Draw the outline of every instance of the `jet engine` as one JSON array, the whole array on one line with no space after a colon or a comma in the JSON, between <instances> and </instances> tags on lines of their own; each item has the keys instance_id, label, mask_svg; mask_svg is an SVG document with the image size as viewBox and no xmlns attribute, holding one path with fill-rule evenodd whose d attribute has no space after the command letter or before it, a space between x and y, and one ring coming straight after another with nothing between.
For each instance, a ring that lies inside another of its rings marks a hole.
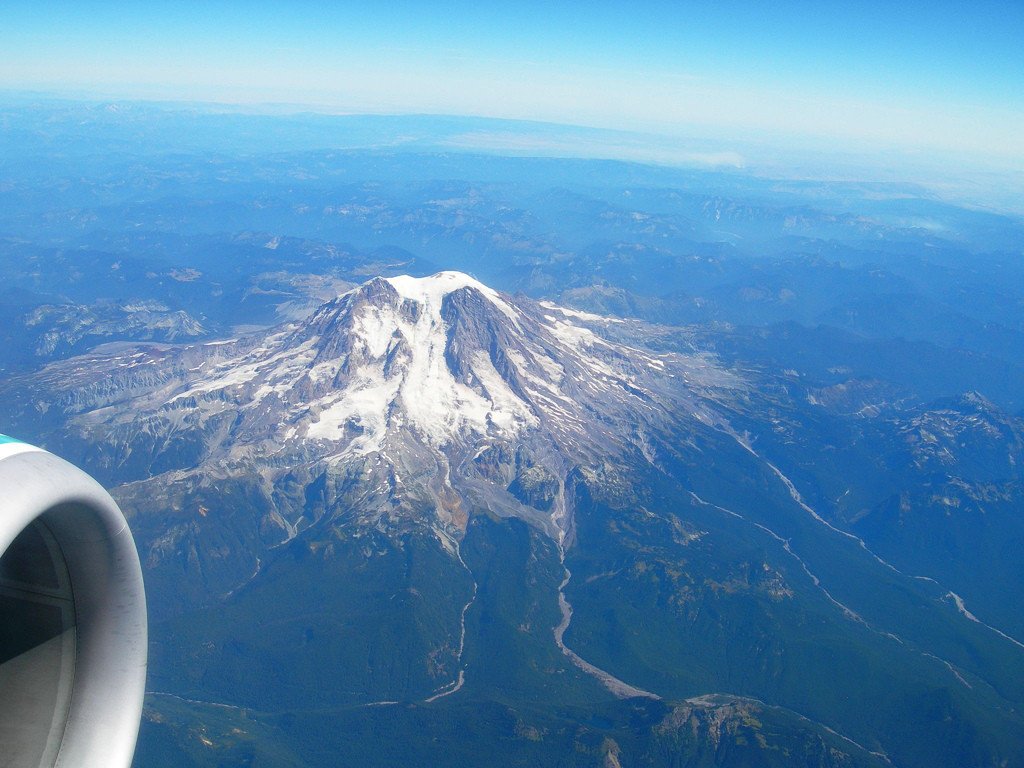
<instances>
[{"instance_id":1,"label":"jet engine","mask_svg":"<svg viewBox=\"0 0 1024 768\"><path fill-rule=\"evenodd\" d=\"M142 712L147 660L147 629L145 597L139 558L125 518L107 492L91 477L62 459L33 446L0 435L0 765L9 768L127 768L132 760Z\"/></svg>"}]
</instances>

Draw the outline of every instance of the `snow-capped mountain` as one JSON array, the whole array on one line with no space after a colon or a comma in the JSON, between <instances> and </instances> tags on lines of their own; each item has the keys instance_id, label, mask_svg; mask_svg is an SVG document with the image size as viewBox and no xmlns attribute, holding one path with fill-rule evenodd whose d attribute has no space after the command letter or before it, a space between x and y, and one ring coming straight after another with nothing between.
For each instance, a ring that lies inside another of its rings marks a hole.
<instances>
[{"instance_id":1,"label":"snow-capped mountain","mask_svg":"<svg viewBox=\"0 0 1024 768\"><path fill-rule=\"evenodd\" d=\"M688 419L714 422L713 396L743 385L704 354L657 353L605 337L651 334L644 326L502 295L462 273L444 272L428 277L377 278L326 303L304 321L245 338L176 348L155 346L113 351L50 367L42 382L62 391L57 404L71 414L70 427L104 451L103 465L114 475L132 468L161 475L160 483L235 474L244 466L260 471L271 485L298 465L323 464L333 475L361 476L359 506L370 517L415 505L419 514L433 506L443 529L457 537L467 518L450 510L483 504L499 514L524 517L561 539L572 526L561 497L566 475L574 467L597 463L614 455L647 450L650 436ZM282 510L279 523L286 536L312 521Z\"/></svg>"}]
</instances>

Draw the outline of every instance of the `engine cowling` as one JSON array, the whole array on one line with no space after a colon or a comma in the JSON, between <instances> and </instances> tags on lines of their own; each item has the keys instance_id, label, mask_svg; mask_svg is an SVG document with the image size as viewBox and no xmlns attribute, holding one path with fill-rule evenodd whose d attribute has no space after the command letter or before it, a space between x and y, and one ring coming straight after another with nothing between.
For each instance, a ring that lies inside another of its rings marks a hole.
<instances>
[{"instance_id":1,"label":"engine cowling","mask_svg":"<svg viewBox=\"0 0 1024 768\"><path fill-rule=\"evenodd\" d=\"M147 632L145 595L139 558L125 518L107 492L88 475L67 462L39 448L0 435L0 749L3 765L18 768L126 768L131 764L141 717L146 676Z\"/></svg>"}]
</instances>

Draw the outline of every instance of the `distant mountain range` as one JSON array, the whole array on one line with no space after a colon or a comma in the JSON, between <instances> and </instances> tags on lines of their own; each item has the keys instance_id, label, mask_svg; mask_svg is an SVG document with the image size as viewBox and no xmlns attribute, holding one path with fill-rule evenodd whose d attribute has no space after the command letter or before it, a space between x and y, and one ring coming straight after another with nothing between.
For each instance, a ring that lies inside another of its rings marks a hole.
<instances>
[{"instance_id":1,"label":"distant mountain range","mask_svg":"<svg viewBox=\"0 0 1024 768\"><path fill-rule=\"evenodd\" d=\"M1016 601L1024 576L1012 554L1023 540L1024 423L974 392L937 402L907 401L894 383L838 371L828 386L784 366L754 364L731 347L727 327L710 344L706 331L596 314L495 291L462 272L371 279L290 323L216 342L121 344L8 378L0 387L10 427L83 464L109 484L131 519L144 562L153 622L151 703L140 749L141 765L246 764L462 765L485 750L489 765L1015 766L1024 764L1024 608Z\"/></svg>"}]
</instances>

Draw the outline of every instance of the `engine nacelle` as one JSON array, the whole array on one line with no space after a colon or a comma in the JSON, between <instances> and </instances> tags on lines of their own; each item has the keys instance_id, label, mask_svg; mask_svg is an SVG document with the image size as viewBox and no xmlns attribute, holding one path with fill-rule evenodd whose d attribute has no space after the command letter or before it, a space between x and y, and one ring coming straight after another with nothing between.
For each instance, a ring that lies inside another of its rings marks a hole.
<instances>
[{"instance_id":1,"label":"engine nacelle","mask_svg":"<svg viewBox=\"0 0 1024 768\"><path fill-rule=\"evenodd\" d=\"M126 768L131 764L141 717L146 676L147 632L145 596L139 559L128 525L114 501L96 481L64 460L33 446L0 435L0 764L17 768Z\"/></svg>"}]
</instances>

